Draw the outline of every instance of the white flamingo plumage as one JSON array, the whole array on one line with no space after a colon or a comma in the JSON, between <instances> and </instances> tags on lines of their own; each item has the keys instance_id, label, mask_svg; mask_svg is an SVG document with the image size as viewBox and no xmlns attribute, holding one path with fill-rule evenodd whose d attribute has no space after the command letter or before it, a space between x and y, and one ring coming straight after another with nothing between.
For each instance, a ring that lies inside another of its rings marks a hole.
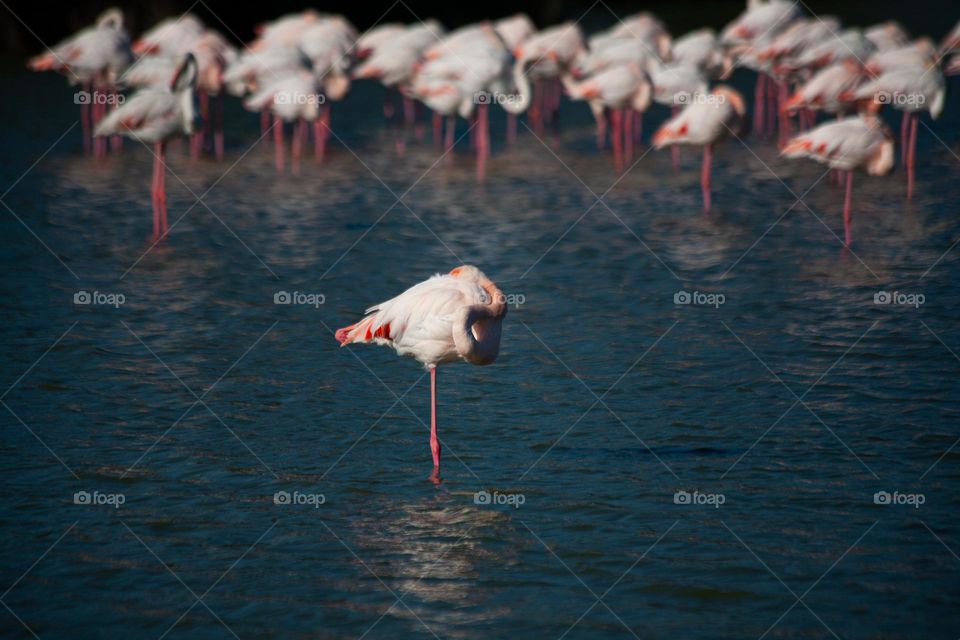
<instances>
[{"instance_id":1,"label":"white flamingo plumage","mask_svg":"<svg viewBox=\"0 0 960 640\"><path fill-rule=\"evenodd\" d=\"M153 222L154 238L158 240L165 236L169 229L167 217L165 185L165 142L174 136L193 133L197 126L198 114L195 91L197 76L197 65L194 57L189 53L176 71L168 87L151 87L140 90L100 122L93 133L97 136L124 135L155 146L152 195L154 218Z\"/></svg>"},{"instance_id":2,"label":"white flamingo plumage","mask_svg":"<svg viewBox=\"0 0 960 640\"><path fill-rule=\"evenodd\" d=\"M444 275L438 274L414 286L397 296L367 309L365 319L336 331L336 338L342 346L357 343L371 343L392 347L399 355L413 357L429 369L431 376L431 430L430 445L434 463L433 480L439 481L440 444L437 434L437 405L436 398L437 366L462 361L477 365L488 365L495 361L499 352L502 322L507 312L506 299L501 290L475 266L463 265Z\"/></svg>"},{"instance_id":3,"label":"white flamingo plumage","mask_svg":"<svg viewBox=\"0 0 960 640\"><path fill-rule=\"evenodd\" d=\"M94 155L99 157L107 154L106 140L91 140L91 132L106 114L109 106L120 102L116 97L117 80L133 61L129 36L124 27L123 14L119 9L111 8L101 14L93 26L86 28L43 53L28 60L27 65L31 70L40 71L53 70L65 75L72 84L81 84L87 92L89 99L80 100L84 152L92 148ZM100 95L101 90L108 95Z\"/></svg>"},{"instance_id":4,"label":"white flamingo plumage","mask_svg":"<svg viewBox=\"0 0 960 640\"><path fill-rule=\"evenodd\" d=\"M711 182L713 145L720 140L734 134L739 130L746 112L745 104L742 96L730 87L719 85L708 95L692 96L689 104L681 111L661 126L653 138L654 147L658 149L668 145L687 144L703 146L703 161L701 173L701 186L704 211L709 211L711 206Z\"/></svg>"},{"instance_id":5,"label":"white flamingo plumage","mask_svg":"<svg viewBox=\"0 0 960 640\"><path fill-rule=\"evenodd\" d=\"M849 247L852 242L852 228L851 205L853 170L861 169L871 175L884 175L890 172L894 165L894 142L890 133L876 116L859 117L855 116L835 122L825 124L790 140L781 152L782 156L789 158L808 158L827 165L834 169L847 172L844 205L845 244Z\"/></svg>"}]
</instances>

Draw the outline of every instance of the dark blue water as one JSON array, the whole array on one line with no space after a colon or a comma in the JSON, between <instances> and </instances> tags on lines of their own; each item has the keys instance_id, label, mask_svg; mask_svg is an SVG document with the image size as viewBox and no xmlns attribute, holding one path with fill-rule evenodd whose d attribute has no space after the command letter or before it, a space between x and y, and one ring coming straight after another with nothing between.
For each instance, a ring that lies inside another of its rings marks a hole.
<instances>
[{"instance_id":1,"label":"dark blue water","mask_svg":"<svg viewBox=\"0 0 960 640\"><path fill-rule=\"evenodd\" d=\"M773 144L748 137L717 148L713 214L700 214L697 151L684 149L682 170L673 172L668 153L650 153L619 178L609 157L596 152L585 106L565 103L562 132L540 140L524 128L514 148L504 148L500 113L487 183L477 186L467 144L447 163L429 141L410 136L400 158L396 131L383 126L378 90L360 86L334 113L335 140L326 165L305 162L301 177L275 175L270 147L257 144L257 118L230 104L225 162L190 161L185 146L170 151L170 241L150 249L149 152L129 141L120 155L98 162L82 156L73 94L58 77L5 76L18 90L2 101L2 323L2 604L0 628L9 637L88 638L715 637L955 638L960 630L958 376L960 372L957 111L921 129L917 197L906 203L904 174L855 178L854 252L840 247L842 193L814 163L780 161ZM440 371L443 484L430 484L428 379L416 363L377 347L338 348L331 331L356 319L365 307L464 262L478 265L520 303L505 319L500 359L491 367L451 366ZM278 291L323 295L323 305L274 305ZM78 291L96 292L123 305L73 303ZM717 304L674 304L681 290ZM915 305L873 303L883 290ZM481 490L508 504L476 504ZM105 504L74 504L77 491ZM876 504L875 493L888 491L894 504ZM275 504L278 491L300 504Z\"/></svg>"}]
</instances>

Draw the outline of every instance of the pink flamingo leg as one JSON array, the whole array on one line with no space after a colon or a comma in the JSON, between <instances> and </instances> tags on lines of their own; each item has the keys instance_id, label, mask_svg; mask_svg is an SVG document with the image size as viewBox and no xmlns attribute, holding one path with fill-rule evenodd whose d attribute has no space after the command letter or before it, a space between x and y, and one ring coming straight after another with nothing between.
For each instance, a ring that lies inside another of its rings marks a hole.
<instances>
[{"instance_id":1,"label":"pink flamingo leg","mask_svg":"<svg viewBox=\"0 0 960 640\"><path fill-rule=\"evenodd\" d=\"M626 159L627 163L631 161L633 156L633 150L634 140L633 127L634 121L633 114L629 108L623 109L624 133L624 139Z\"/></svg>"},{"instance_id":2,"label":"pink flamingo leg","mask_svg":"<svg viewBox=\"0 0 960 640\"><path fill-rule=\"evenodd\" d=\"M611 120L611 140L613 148L614 160L615 167L618 172L622 169L622 142L623 140L622 113L620 109L614 108L610 110Z\"/></svg>"},{"instance_id":3,"label":"pink flamingo leg","mask_svg":"<svg viewBox=\"0 0 960 640\"><path fill-rule=\"evenodd\" d=\"M779 143L782 147L790 136L792 128L789 115L784 106L787 100L788 92L787 82L784 80L779 83L778 88L777 100L779 119Z\"/></svg>"},{"instance_id":4,"label":"pink flamingo leg","mask_svg":"<svg viewBox=\"0 0 960 640\"><path fill-rule=\"evenodd\" d=\"M156 144L156 149L159 160L158 179L159 183L158 194L161 234L165 237L169 230L166 199L165 186L166 163L165 162L165 143L161 142Z\"/></svg>"},{"instance_id":5,"label":"pink flamingo leg","mask_svg":"<svg viewBox=\"0 0 960 640\"><path fill-rule=\"evenodd\" d=\"M224 107L224 93L223 90L217 95L215 104L216 112L216 118L214 130L214 150L215 156L218 161L223 159L224 151L224 134L223 129Z\"/></svg>"},{"instance_id":6,"label":"pink flamingo leg","mask_svg":"<svg viewBox=\"0 0 960 640\"><path fill-rule=\"evenodd\" d=\"M432 115L432 136L435 147L439 148L441 144L443 123L442 120L442 115L438 112L434 112Z\"/></svg>"},{"instance_id":7,"label":"pink flamingo leg","mask_svg":"<svg viewBox=\"0 0 960 640\"><path fill-rule=\"evenodd\" d=\"M90 107L89 103L81 102L80 106L83 141L83 146L84 154L86 155L90 154L91 150L92 127L91 122ZM84 90L89 94L89 85L84 85Z\"/></svg>"},{"instance_id":8,"label":"pink flamingo leg","mask_svg":"<svg viewBox=\"0 0 960 640\"><path fill-rule=\"evenodd\" d=\"M513 113L507 113L507 122L506 137L507 143L512 145L515 141L517 136L517 115Z\"/></svg>"},{"instance_id":9,"label":"pink flamingo leg","mask_svg":"<svg viewBox=\"0 0 960 640\"><path fill-rule=\"evenodd\" d=\"M456 124L456 116L450 115L447 119L447 126L445 134L445 147L447 155L447 161L452 163L455 140L454 140Z\"/></svg>"},{"instance_id":10,"label":"pink flamingo leg","mask_svg":"<svg viewBox=\"0 0 960 640\"><path fill-rule=\"evenodd\" d=\"M318 162L322 162L325 158L327 141L330 134L329 124L330 118L330 107L327 103L320 106L320 115L314 124L314 145L315 158Z\"/></svg>"},{"instance_id":11,"label":"pink flamingo leg","mask_svg":"<svg viewBox=\"0 0 960 640\"><path fill-rule=\"evenodd\" d=\"M766 87L767 105L766 109L767 121L767 135L772 138L776 134L777 130L778 101L776 88L777 84L773 78L768 76L766 83Z\"/></svg>"},{"instance_id":12,"label":"pink flamingo leg","mask_svg":"<svg viewBox=\"0 0 960 640\"><path fill-rule=\"evenodd\" d=\"M439 472L441 448L437 433L437 404L436 397L437 371L436 367L431 367L430 371L431 379L431 429L430 446L432 454L435 474Z\"/></svg>"},{"instance_id":13,"label":"pink flamingo leg","mask_svg":"<svg viewBox=\"0 0 960 640\"><path fill-rule=\"evenodd\" d=\"M907 155L907 150L909 138L910 114L906 111L902 112L901 125L901 133L900 137L901 141L901 152L900 156L902 165L906 165Z\"/></svg>"},{"instance_id":14,"label":"pink flamingo leg","mask_svg":"<svg viewBox=\"0 0 960 640\"><path fill-rule=\"evenodd\" d=\"M274 116L274 131L275 153L275 165L277 173L283 173L284 169L284 157L285 153L284 148L284 142L283 121L278 116Z\"/></svg>"},{"instance_id":15,"label":"pink flamingo leg","mask_svg":"<svg viewBox=\"0 0 960 640\"><path fill-rule=\"evenodd\" d=\"M477 106L477 123L476 127L477 131L476 143L477 151L477 179L481 182L485 180L486 170L486 162L489 152L488 110L486 104L482 104Z\"/></svg>"},{"instance_id":16,"label":"pink flamingo leg","mask_svg":"<svg viewBox=\"0 0 960 640\"><path fill-rule=\"evenodd\" d=\"M110 148L113 152L117 152L122 149L123 139L121 135L115 135L110 137ZM119 107L118 98L119 93L114 86L110 88L111 104L111 111Z\"/></svg>"},{"instance_id":17,"label":"pink flamingo leg","mask_svg":"<svg viewBox=\"0 0 960 640\"><path fill-rule=\"evenodd\" d=\"M759 137L763 135L764 112L763 114L765 85L765 75L762 73L758 73L755 89L754 98L753 129L754 133Z\"/></svg>"},{"instance_id":18,"label":"pink flamingo leg","mask_svg":"<svg viewBox=\"0 0 960 640\"><path fill-rule=\"evenodd\" d=\"M642 142L643 120L643 112L639 111L633 111L634 125L634 140L635 144L640 145Z\"/></svg>"},{"instance_id":19,"label":"pink flamingo leg","mask_svg":"<svg viewBox=\"0 0 960 640\"><path fill-rule=\"evenodd\" d=\"M156 154L154 159L152 177L151 195L153 215L153 240L159 240L161 232L160 226L159 197L159 190L160 186L159 179L159 173L162 169L160 155Z\"/></svg>"},{"instance_id":20,"label":"pink flamingo leg","mask_svg":"<svg viewBox=\"0 0 960 640\"><path fill-rule=\"evenodd\" d=\"M701 176L701 186L703 201L703 206L704 212L709 212L711 207L711 182L712 160L712 144L705 144L703 152L703 160Z\"/></svg>"},{"instance_id":21,"label":"pink flamingo leg","mask_svg":"<svg viewBox=\"0 0 960 640\"><path fill-rule=\"evenodd\" d=\"M170 231L170 224L167 218L167 164L166 143L159 143L160 157L160 231L165 237Z\"/></svg>"},{"instance_id":22,"label":"pink flamingo leg","mask_svg":"<svg viewBox=\"0 0 960 640\"><path fill-rule=\"evenodd\" d=\"M852 190L853 171L847 171L844 204L844 219L845 241L846 246L849 247L852 242L852 214L851 210Z\"/></svg>"},{"instance_id":23,"label":"pink flamingo leg","mask_svg":"<svg viewBox=\"0 0 960 640\"><path fill-rule=\"evenodd\" d=\"M291 145L292 158L291 165L293 175L300 175L300 163L302 148L304 127L305 123L302 118L298 118L293 126Z\"/></svg>"},{"instance_id":24,"label":"pink flamingo leg","mask_svg":"<svg viewBox=\"0 0 960 640\"><path fill-rule=\"evenodd\" d=\"M908 177L908 183L907 198L912 199L914 189L915 177L915 172L916 150L919 116L918 112L910 115L911 120L909 138L909 150L907 159Z\"/></svg>"}]
</instances>

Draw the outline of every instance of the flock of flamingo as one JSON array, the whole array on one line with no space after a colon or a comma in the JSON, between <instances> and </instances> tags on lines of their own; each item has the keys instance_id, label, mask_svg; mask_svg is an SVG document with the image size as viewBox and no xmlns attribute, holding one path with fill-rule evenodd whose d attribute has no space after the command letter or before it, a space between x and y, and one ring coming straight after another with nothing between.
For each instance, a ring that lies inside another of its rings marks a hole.
<instances>
[{"instance_id":1,"label":"flock of flamingo","mask_svg":"<svg viewBox=\"0 0 960 640\"><path fill-rule=\"evenodd\" d=\"M606 31L586 36L576 22L568 22L538 30L525 14L472 24L448 32L436 20L380 24L361 34L344 17L307 10L258 26L255 39L239 49L191 14L162 21L131 43L120 10L109 9L91 26L28 62L30 69L60 71L94 98L80 102L85 150L98 158L120 148L120 135L154 145L153 232L157 242L168 234L165 188L165 145L171 139L188 135L191 156L223 157L223 95L241 96L245 108L260 115L261 138L274 144L276 169L284 172L288 131L294 172L312 136L316 160L323 160L331 131L331 103L345 100L354 81L368 78L385 86L384 116L415 128L425 106L431 114L434 143L452 153L457 116L466 118L482 181L490 151L489 109L498 105L507 112L506 143L515 141L518 117L525 112L535 135L556 124L562 95L587 104L596 121L598 148L610 146L618 172L643 144L643 119L654 102L672 111L649 140L654 149L671 147L676 170L680 144L703 147L701 187L704 211L710 210L713 146L724 138L740 135L747 122L747 100L724 81L739 67L757 74L752 110L752 134L775 139L783 157L812 159L828 166L845 189L843 214L846 246L852 242L851 196L853 171L885 176L894 168L897 140L880 118L883 108L901 111L900 160L907 168L906 198L913 195L919 116L924 112L937 119L945 106L946 75L960 74L960 24L938 45L928 38L912 39L901 25L891 21L864 28L845 27L833 16L808 16L791 0L748 0L746 9L719 33L703 28L674 39L659 19L646 12L627 17ZM335 332L339 343L379 343L416 358L431 370L432 411L431 438L435 479L439 473L440 447L436 429L436 365L459 361L485 365L496 359L505 307L502 291L475 266L463 266L424 281L393 299L370 308L360 322Z\"/></svg>"}]
</instances>

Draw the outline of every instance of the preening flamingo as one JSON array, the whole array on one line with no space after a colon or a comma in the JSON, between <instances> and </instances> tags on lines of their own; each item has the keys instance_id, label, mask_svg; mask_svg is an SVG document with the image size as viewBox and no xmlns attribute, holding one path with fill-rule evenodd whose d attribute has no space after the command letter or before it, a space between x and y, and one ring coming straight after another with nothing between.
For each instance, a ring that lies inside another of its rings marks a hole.
<instances>
[{"instance_id":1,"label":"preening flamingo","mask_svg":"<svg viewBox=\"0 0 960 640\"><path fill-rule=\"evenodd\" d=\"M862 169L872 176L885 175L891 171L894 165L894 142L890 133L875 115L863 117L855 116L820 126L804 134L791 139L781 152L782 156L789 158L809 158L825 164L834 169L847 172L844 205L845 244L849 247L852 241L852 226L851 205L853 170Z\"/></svg>"},{"instance_id":2,"label":"preening flamingo","mask_svg":"<svg viewBox=\"0 0 960 640\"><path fill-rule=\"evenodd\" d=\"M653 138L654 147L658 149L668 145L685 144L703 145L703 161L701 173L701 185L704 211L709 211L711 206L711 191L712 155L713 145L719 140L730 135L734 135L739 129L746 113L745 103L741 95L732 88L721 85L715 88L709 95L699 95L691 97L690 103L678 114L662 125Z\"/></svg>"},{"instance_id":3,"label":"preening flamingo","mask_svg":"<svg viewBox=\"0 0 960 640\"><path fill-rule=\"evenodd\" d=\"M187 54L167 88L153 87L140 90L100 122L94 132L96 136L123 135L154 145L154 166L152 191L154 240L160 240L169 230L166 205L165 182L165 141L175 136L194 133L197 125L198 115L195 92L198 72L196 61L192 54Z\"/></svg>"},{"instance_id":4,"label":"preening flamingo","mask_svg":"<svg viewBox=\"0 0 960 640\"><path fill-rule=\"evenodd\" d=\"M412 287L396 297L369 308L361 321L336 331L336 338L342 346L353 343L372 343L392 347L400 355L413 357L429 369L431 377L431 428L430 445L434 466L432 480L439 481L440 458L441 448L437 433L437 366L462 361L478 365L488 365L496 360L499 350L502 322L507 312L506 300L501 290L475 266L463 265L444 275L438 274Z\"/></svg>"},{"instance_id":5,"label":"preening flamingo","mask_svg":"<svg viewBox=\"0 0 960 640\"><path fill-rule=\"evenodd\" d=\"M116 97L116 82L133 60L129 37L124 27L122 12L114 7L105 11L98 18L94 26L85 29L43 53L30 59L26 65L33 71L53 70L65 74L72 85L79 82L87 93L87 99L79 98L84 149L86 153L93 147L94 155L101 156L106 154L106 141L91 141L92 130L105 115L109 106L120 102ZM100 95L101 89L107 95Z\"/></svg>"},{"instance_id":6,"label":"preening flamingo","mask_svg":"<svg viewBox=\"0 0 960 640\"><path fill-rule=\"evenodd\" d=\"M575 82L567 77L563 78L565 88L571 100L586 100L590 105L599 123L604 117L604 109L610 109L612 124L611 136L615 164L618 170L622 170L625 154L628 159L632 156L633 135L631 110L638 112L645 112L651 103L651 85L646 75L637 64L612 66L582 82Z\"/></svg>"},{"instance_id":7,"label":"preening flamingo","mask_svg":"<svg viewBox=\"0 0 960 640\"><path fill-rule=\"evenodd\" d=\"M920 113L927 110L934 120L943 112L946 95L946 85L944 76L939 67L931 63L925 66L909 65L893 68L879 76L870 80L844 95L852 99L865 101L869 109L878 110L885 105L889 105L905 114L901 131L901 141L906 161L908 182L907 197L911 199L914 189L917 134Z\"/></svg>"},{"instance_id":8,"label":"preening flamingo","mask_svg":"<svg viewBox=\"0 0 960 640\"><path fill-rule=\"evenodd\" d=\"M321 93L316 77L310 71L300 71L263 84L261 88L244 100L244 107L253 111L269 110L275 117L274 127L275 161L277 173L283 173L285 151L283 127L285 122L293 123L291 154L294 175L299 173L300 161L307 137L307 123L315 122L319 116L321 104L325 102L325 97Z\"/></svg>"}]
</instances>

